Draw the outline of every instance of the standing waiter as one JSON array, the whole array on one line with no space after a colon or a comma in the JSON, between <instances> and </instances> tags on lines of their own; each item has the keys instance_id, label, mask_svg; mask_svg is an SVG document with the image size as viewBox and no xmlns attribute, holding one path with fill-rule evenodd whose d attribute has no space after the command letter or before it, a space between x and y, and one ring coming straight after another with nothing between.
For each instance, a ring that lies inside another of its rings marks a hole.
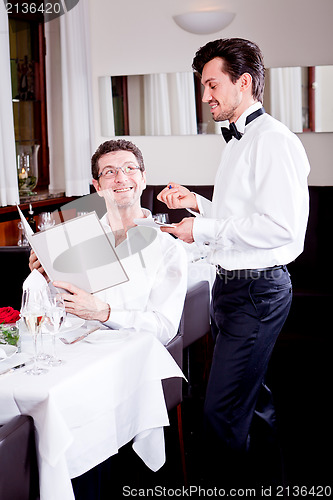
<instances>
[{"instance_id":1,"label":"standing waiter","mask_svg":"<svg viewBox=\"0 0 333 500\"><path fill-rule=\"evenodd\" d=\"M185 218L173 228L162 228L186 242L207 246L210 262L216 265L217 275L212 292L211 322L215 345L204 410L205 421L210 452L210 470L217 472L216 481L235 478L240 479L249 469L247 458L254 441L254 428L263 430L269 440L275 436L275 413L270 391L264 383L268 364L276 340L290 310L292 285L286 265L302 253L308 216L308 196L307 177L309 173L309 163L301 142L287 127L267 114L262 106L264 83L264 67L261 51L255 43L239 38L214 40L198 50L193 61L193 67L200 75L204 88L203 101L208 103L214 121L229 120L229 128L222 128L222 134L227 142L216 177L212 202L172 182L157 196L171 208L189 208L197 217ZM262 456L263 462L268 461L268 456Z\"/></svg>"}]
</instances>

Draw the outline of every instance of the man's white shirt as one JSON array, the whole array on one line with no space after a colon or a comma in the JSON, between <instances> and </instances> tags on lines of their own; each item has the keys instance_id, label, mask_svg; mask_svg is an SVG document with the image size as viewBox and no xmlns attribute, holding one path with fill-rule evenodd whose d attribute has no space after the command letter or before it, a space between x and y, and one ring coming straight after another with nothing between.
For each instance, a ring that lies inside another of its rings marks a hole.
<instances>
[{"instance_id":1,"label":"man's white shirt","mask_svg":"<svg viewBox=\"0 0 333 500\"><path fill-rule=\"evenodd\" d=\"M231 139L224 149L215 182L212 202L198 195L197 198L200 214L195 218L193 230L194 239L197 244L206 246L209 261L228 270L264 268L291 262L302 252L308 217L309 205L307 179L310 169L307 157L300 140L287 127L267 114L261 115L245 126L246 117L262 106L259 102L247 109L236 122L237 129L245 135L239 140Z\"/></svg>"},{"instance_id":2,"label":"man's white shirt","mask_svg":"<svg viewBox=\"0 0 333 500\"><path fill-rule=\"evenodd\" d=\"M153 228L138 226L128 229L127 238L115 248L117 254L128 276L129 281L94 294L110 305L111 311L109 320L104 324L114 329L134 327L136 329L150 332L158 338L163 344L167 344L177 333L187 289L187 257L184 249L179 242L167 234ZM106 215L100 220L114 247L115 241ZM148 210L143 210L146 216L152 215Z\"/></svg>"}]
</instances>

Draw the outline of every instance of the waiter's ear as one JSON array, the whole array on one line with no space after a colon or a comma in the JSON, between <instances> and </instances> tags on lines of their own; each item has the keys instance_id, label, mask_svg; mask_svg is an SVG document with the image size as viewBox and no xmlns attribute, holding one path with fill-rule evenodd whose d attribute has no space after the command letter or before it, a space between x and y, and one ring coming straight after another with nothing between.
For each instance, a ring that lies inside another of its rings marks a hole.
<instances>
[{"instance_id":1,"label":"waiter's ear","mask_svg":"<svg viewBox=\"0 0 333 500\"><path fill-rule=\"evenodd\" d=\"M239 79L240 86L240 90L243 92L247 91L250 88L252 91L252 76L248 73L243 73Z\"/></svg>"}]
</instances>

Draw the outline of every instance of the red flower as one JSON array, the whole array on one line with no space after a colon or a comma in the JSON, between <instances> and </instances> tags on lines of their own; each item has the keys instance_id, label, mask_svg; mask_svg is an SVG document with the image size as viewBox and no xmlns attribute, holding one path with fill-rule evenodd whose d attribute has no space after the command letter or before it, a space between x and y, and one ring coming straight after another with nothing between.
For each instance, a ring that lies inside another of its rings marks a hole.
<instances>
[{"instance_id":1,"label":"red flower","mask_svg":"<svg viewBox=\"0 0 333 500\"><path fill-rule=\"evenodd\" d=\"M4 307L0 308L0 324L3 323L15 323L20 317L20 312L16 310L9 306L10 307Z\"/></svg>"}]
</instances>

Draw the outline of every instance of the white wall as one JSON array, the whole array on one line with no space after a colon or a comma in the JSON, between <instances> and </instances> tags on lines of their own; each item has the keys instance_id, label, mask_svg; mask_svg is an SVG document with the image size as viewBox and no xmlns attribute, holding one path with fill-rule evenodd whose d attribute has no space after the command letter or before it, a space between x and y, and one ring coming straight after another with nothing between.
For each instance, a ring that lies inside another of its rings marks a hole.
<instances>
[{"instance_id":1,"label":"white wall","mask_svg":"<svg viewBox=\"0 0 333 500\"><path fill-rule=\"evenodd\" d=\"M333 0L250 0L181 0L121 0L88 0L90 5L92 74L94 101L96 147L107 138L101 136L100 127L98 81L98 76L183 71L190 70L193 57L196 50L210 40L223 37L239 37L251 39L259 44L263 52L266 67L324 65L333 64L333 27ZM190 184L208 184L213 183L223 144L221 137L208 135L183 137L133 137L133 141L142 149L146 162L149 183L164 183L172 180ZM206 36L191 34L181 30L172 19L173 15L202 8L223 8L237 13L234 20L224 31ZM333 134L321 134L310 133L299 135L307 151L312 167L309 183L315 185L333 185Z\"/></svg>"}]
</instances>

